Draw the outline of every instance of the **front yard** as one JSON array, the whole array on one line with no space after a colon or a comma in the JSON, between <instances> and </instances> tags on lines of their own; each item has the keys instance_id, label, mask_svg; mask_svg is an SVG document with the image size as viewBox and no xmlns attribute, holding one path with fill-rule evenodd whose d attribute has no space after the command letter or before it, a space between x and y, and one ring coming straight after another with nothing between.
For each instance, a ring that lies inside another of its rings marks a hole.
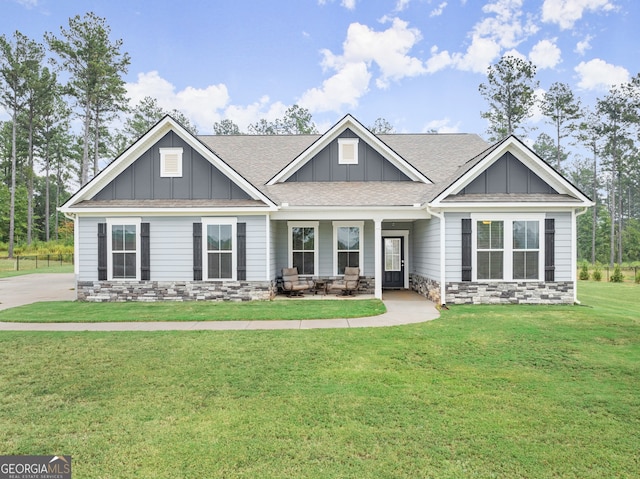
<instances>
[{"instance_id":1,"label":"front yard","mask_svg":"<svg viewBox=\"0 0 640 479\"><path fill-rule=\"evenodd\" d=\"M0 451L4 454L72 454L74 478L217 478L320 478L563 477L586 478L637 477L640 431L640 285L579 282L582 307L454 306L438 320L410 326L350 330L117 333L0 333Z\"/></svg>"}]
</instances>

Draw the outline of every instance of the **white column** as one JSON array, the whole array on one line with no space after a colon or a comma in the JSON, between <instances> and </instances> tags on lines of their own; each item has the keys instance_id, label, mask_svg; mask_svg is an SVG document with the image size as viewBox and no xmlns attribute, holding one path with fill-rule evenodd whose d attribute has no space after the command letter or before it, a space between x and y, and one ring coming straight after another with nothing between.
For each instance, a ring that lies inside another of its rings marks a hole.
<instances>
[{"instance_id":1,"label":"white column","mask_svg":"<svg viewBox=\"0 0 640 479\"><path fill-rule=\"evenodd\" d=\"M445 215L443 211L440 218L440 277L440 301L441 305L446 304L446 230Z\"/></svg>"},{"instance_id":2,"label":"white column","mask_svg":"<svg viewBox=\"0 0 640 479\"><path fill-rule=\"evenodd\" d=\"M375 249L375 267L374 271L375 281L375 298L382 299L382 219L374 219L375 229L374 237Z\"/></svg>"}]
</instances>

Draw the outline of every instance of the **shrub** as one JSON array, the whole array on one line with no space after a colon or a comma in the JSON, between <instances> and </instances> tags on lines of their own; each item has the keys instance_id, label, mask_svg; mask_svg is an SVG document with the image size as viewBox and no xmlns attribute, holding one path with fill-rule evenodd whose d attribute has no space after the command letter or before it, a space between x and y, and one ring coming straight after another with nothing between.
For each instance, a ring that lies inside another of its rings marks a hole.
<instances>
[{"instance_id":1,"label":"shrub","mask_svg":"<svg viewBox=\"0 0 640 479\"><path fill-rule=\"evenodd\" d=\"M589 280L590 276L588 264L585 261L582 265L579 275L579 279L582 280Z\"/></svg>"},{"instance_id":2,"label":"shrub","mask_svg":"<svg viewBox=\"0 0 640 479\"><path fill-rule=\"evenodd\" d=\"M637 271L635 277L635 283L640 284L640 271Z\"/></svg>"},{"instance_id":3,"label":"shrub","mask_svg":"<svg viewBox=\"0 0 640 479\"><path fill-rule=\"evenodd\" d=\"M610 279L611 282L620 283L624 281L624 276L622 272L619 264L616 264L614 270L614 271Z\"/></svg>"},{"instance_id":4,"label":"shrub","mask_svg":"<svg viewBox=\"0 0 640 479\"><path fill-rule=\"evenodd\" d=\"M599 265L596 265L593 272L592 277L594 281L601 281L602 277L602 271Z\"/></svg>"}]
</instances>

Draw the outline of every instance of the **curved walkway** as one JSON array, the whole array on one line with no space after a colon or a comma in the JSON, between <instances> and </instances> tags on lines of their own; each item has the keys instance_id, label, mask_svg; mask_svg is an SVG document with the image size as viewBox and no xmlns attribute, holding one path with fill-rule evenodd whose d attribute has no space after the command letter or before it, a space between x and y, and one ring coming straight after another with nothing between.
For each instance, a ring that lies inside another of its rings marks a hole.
<instances>
[{"instance_id":1,"label":"curved walkway","mask_svg":"<svg viewBox=\"0 0 640 479\"><path fill-rule=\"evenodd\" d=\"M378 316L346 319L261 321L252 320L240 321L191 321L169 322L111 322L89 323L18 323L0 322L0 331L158 331L181 330L256 330L301 329L352 328L394 326L424 322L438 318L439 313L434 304L418 294L411 291L390 291L383 294L383 300L388 312ZM73 280L73 275L53 274L38 274L3 279L0 283L0 309L41 301L64 300L75 300L75 294L71 287L71 298L69 279ZM14 295L14 299L5 302Z\"/></svg>"}]
</instances>

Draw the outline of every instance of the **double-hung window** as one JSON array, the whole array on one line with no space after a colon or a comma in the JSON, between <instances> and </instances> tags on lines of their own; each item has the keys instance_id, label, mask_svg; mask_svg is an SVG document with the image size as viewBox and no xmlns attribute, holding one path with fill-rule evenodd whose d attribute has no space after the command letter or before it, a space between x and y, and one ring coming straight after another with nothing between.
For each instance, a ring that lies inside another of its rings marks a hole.
<instances>
[{"instance_id":1,"label":"double-hung window","mask_svg":"<svg viewBox=\"0 0 640 479\"><path fill-rule=\"evenodd\" d=\"M120 279L139 280L140 262L140 241L139 237L141 220L138 218L113 218L107 220L107 263L108 273L107 277L109 280Z\"/></svg>"},{"instance_id":2,"label":"double-hung window","mask_svg":"<svg viewBox=\"0 0 640 479\"><path fill-rule=\"evenodd\" d=\"M289 263L292 267L296 267L300 275L317 275L318 267L318 222L288 222Z\"/></svg>"},{"instance_id":3,"label":"double-hung window","mask_svg":"<svg viewBox=\"0 0 640 479\"><path fill-rule=\"evenodd\" d=\"M529 214L513 215L489 215L473 214L472 218L473 238L473 276L476 281L502 281L542 280L544 276L544 266L540 260L544 257L540 235L543 228L544 215Z\"/></svg>"},{"instance_id":4,"label":"double-hung window","mask_svg":"<svg viewBox=\"0 0 640 479\"><path fill-rule=\"evenodd\" d=\"M362 269L363 235L363 222L333 222L334 240L335 253L334 260L334 275L343 275L346 267L358 267Z\"/></svg>"},{"instance_id":5,"label":"double-hung window","mask_svg":"<svg viewBox=\"0 0 640 479\"><path fill-rule=\"evenodd\" d=\"M237 220L234 218L203 218L202 223L205 237L203 242L203 280L236 280L237 270L237 251L236 238Z\"/></svg>"}]
</instances>

